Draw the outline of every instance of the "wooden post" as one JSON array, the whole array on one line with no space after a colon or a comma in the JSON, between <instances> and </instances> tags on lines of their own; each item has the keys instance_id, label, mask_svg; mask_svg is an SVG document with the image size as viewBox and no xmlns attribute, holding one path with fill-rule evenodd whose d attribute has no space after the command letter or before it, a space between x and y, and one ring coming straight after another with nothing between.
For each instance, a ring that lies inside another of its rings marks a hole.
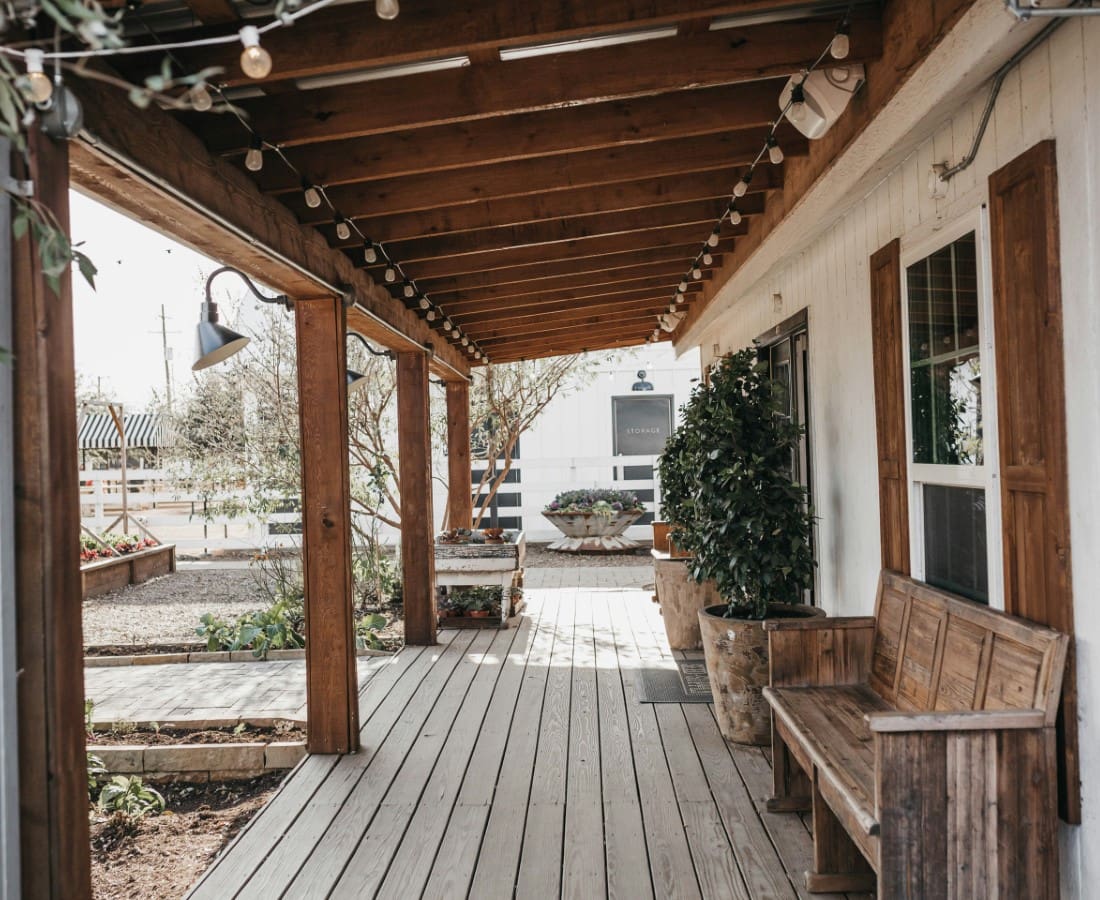
<instances>
[{"instance_id":1,"label":"wooden post","mask_svg":"<svg viewBox=\"0 0 1100 900\"><path fill-rule=\"evenodd\" d=\"M412 645L431 645L436 643L437 623L434 589L434 529L432 499L428 356L421 352L398 352L397 358L398 430L401 510L403 591L406 643Z\"/></svg>"},{"instance_id":2,"label":"wooden post","mask_svg":"<svg viewBox=\"0 0 1100 900\"><path fill-rule=\"evenodd\" d=\"M78 487L71 277L68 271L60 277L56 291L46 283L33 237L12 240L15 535L15 559L17 623L19 786L22 898L90 898L88 799L83 721L82 606L79 561L80 512ZM37 128L28 129L30 170L19 175L33 181L38 201L52 211L59 225L68 232L68 145L54 143Z\"/></svg>"},{"instance_id":3,"label":"wooden post","mask_svg":"<svg viewBox=\"0 0 1100 900\"><path fill-rule=\"evenodd\" d=\"M354 635L351 566L351 533L345 338L347 312L339 301L329 297L295 301L302 481L303 560L305 592L307 688L307 747L311 753L347 753L359 748L357 660Z\"/></svg>"},{"instance_id":4,"label":"wooden post","mask_svg":"<svg viewBox=\"0 0 1100 900\"><path fill-rule=\"evenodd\" d=\"M471 528L473 514L470 453L470 413L469 384L465 380L446 383L448 454L448 511L447 522L449 528Z\"/></svg>"}]
</instances>

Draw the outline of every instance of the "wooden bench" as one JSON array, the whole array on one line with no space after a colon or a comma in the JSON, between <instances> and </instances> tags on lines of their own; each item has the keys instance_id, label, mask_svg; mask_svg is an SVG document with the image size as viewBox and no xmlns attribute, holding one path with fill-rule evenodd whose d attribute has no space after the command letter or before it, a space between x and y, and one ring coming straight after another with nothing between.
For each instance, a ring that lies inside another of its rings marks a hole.
<instances>
[{"instance_id":1,"label":"wooden bench","mask_svg":"<svg viewBox=\"0 0 1100 900\"><path fill-rule=\"evenodd\" d=\"M771 685L763 690L772 710L774 796L767 804L771 811L813 810L814 870L805 874L809 892L877 890L880 898L1057 898L1059 889L1057 827L1055 722L1069 638L1051 629L980 606L892 572L881 573L874 617L768 621Z\"/></svg>"}]
</instances>

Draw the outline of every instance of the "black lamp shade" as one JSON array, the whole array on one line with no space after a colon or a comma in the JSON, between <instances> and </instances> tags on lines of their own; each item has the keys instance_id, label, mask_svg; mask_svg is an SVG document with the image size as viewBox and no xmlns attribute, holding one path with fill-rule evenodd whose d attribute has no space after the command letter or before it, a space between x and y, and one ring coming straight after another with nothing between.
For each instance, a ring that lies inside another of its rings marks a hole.
<instances>
[{"instance_id":1,"label":"black lamp shade","mask_svg":"<svg viewBox=\"0 0 1100 900\"><path fill-rule=\"evenodd\" d=\"M351 393L365 387L368 379L365 375L350 369L346 369L347 387L347 393Z\"/></svg>"},{"instance_id":2,"label":"black lamp shade","mask_svg":"<svg viewBox=\"0 0 1100 900\"><path fill-rule=\"evenodd\" d=\"M223 361L242 349L249 343L251 339L215 322L201 321L197 324L195 361L192 367L192 371L198 371Z\"/></svg>"}]
</instances>

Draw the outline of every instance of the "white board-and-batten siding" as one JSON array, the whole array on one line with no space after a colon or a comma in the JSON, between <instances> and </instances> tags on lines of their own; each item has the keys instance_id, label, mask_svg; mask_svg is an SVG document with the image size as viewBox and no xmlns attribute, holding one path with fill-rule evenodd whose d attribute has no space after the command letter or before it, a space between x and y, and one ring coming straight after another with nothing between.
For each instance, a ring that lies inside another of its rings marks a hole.
<instances>
[{"instance_id":1,"label":"white board-and-batten siding","mask_svg":"<svg viewBox=\"0 0 1100 900\"><path fill-rule=\"evenodd\" d=\"M868 262L871 254L894 238L901 238L903 259L907 249L928 244L935 234L986 203L988 175L1039 141L1054 137L1057 147L1071 508L1072 572L1075 589L1076 643L1080 695L1083 825L1062 828L1062 878L1065 897L1092 897L1100 878L1100 668L1100 615L1096 614L1095 586L1100 583L1100 330L1100 19L1069 19L1007 75L975 162L951 181L943 199L931 199L926 186L933 162L955 163L968 152L988 96L988 84L962 97L938 124L924 130L911 145L894 147L904 158L882 179L866 185L866 191L812 242L776 264L753 284L738 288L734 301L698 335L704 367L716 356L738 349L799 310L808 308L811 445L819 564L818 597L830 614L866 614L872 610L880 559L876 440Z\"/></svg>"}]
</instances>

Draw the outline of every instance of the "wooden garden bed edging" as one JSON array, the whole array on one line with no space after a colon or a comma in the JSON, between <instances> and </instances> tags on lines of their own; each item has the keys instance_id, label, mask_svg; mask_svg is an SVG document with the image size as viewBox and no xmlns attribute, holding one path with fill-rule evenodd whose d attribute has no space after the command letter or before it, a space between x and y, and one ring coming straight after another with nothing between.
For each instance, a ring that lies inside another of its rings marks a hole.
<instances>
[{"instance_id":1,"label":"wooden garden bed edging","mask_svg":"<svg viewBox=\"0 0 1100 900\"><path fill-rule=\"evenodd\" d=\"M80 569L81 575L82 596L84 600L105 594L128 585L143 583L149 579L176 571L176 549L174 544L163 544L119 556L100 560L82 565Z\"/></svg>"}]
</instances>

